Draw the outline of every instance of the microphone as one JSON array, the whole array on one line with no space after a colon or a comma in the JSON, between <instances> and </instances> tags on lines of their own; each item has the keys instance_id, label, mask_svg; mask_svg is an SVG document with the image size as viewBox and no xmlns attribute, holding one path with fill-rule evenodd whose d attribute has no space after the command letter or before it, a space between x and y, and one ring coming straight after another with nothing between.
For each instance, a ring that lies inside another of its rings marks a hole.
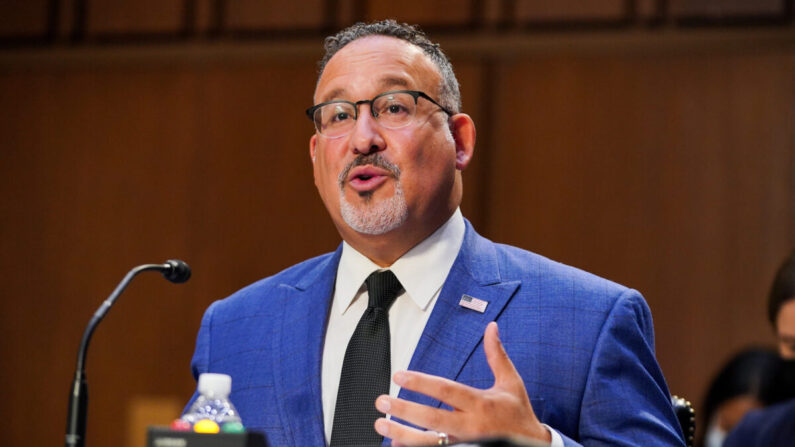
<instances>
[{"instance_id":1,"label":"microphone","mask_svg":"<svg viewBox=\"0 0 795 447\"><path fill-rule=\"evenodd\" d=\"M191 277L191 268L182 260L169 260L162 264L146 264L137 266L130 270L110 295L100 306L94 314L88 324L82 337L77 356L77 364L73 383L70 392L65 441L65 447L85 447L85 441L88 395L85 371L85 358L90 340L94 331L116 300L126 288L135 276L144 271L160 271L168 281L175 283L183 283Z\"/></svg>"},{"instance_id":2,"label":"microphone","mask_svg":"<svg viewBox=\"0 0 795 447\"><path fill-rule=\"evenodd\" d=\"M169 281L173 283L185 283L191 276L191 269L186 262L179 260L167 260L164 265L168 266L168 268L162 271L163 276Z\"/></svg>"}]
</instances>

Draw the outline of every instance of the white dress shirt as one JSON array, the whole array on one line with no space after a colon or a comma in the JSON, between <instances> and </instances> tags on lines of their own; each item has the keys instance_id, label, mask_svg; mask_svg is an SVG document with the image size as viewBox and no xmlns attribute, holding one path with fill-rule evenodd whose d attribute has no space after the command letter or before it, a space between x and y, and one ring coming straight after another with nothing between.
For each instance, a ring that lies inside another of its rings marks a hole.
<instances>
[{"instance_id":1,"label":"white dress shirt","mask_svg":"<svg viewBox=\"0 0 795 447\"><path fill-rule=\"evenodd\" d=\"M389 311L391 358L391 373L408 368L411 359L443 285L462 245L465 232L465 222L458 208L448 221L422 242L410 250L389 267L404 287L404 292L398 296ZM368 294L363 281L372 273L383 269L343 241L342 253L337 271L335 287L326 333L322 363L322 402L326 443L330 442L338 389L345 352L349 341L360 319L368 305ZM396 397L401 389L390 380L390 396ZM550 430L554 439L557 432ZM558 436L561 447L562 439Z\"/></svg>"},{"instance_id":2,"label":"white dress shirt","mask_svg":"<svg viewBox=\"0 0 795 447\"><path fill-rule=\"evenodd\" d=\"M404 292L397 297L389 312L391 359L392 373L401 370L406 370L442 287L461 247L465 231L465 224L460 210L456 210L449 220L422 242L410 250L389 267L404 287ZM384 270L343 241L342 253L337 272L334 294L326 334L322 363L322 400L326 441L330 441L335 408L343 361L348 342L368 304L368 294L363 281L374 271ZM390 382L390 396L397 396L399 388L394 382Z\"/></svg>"}]
</instances>

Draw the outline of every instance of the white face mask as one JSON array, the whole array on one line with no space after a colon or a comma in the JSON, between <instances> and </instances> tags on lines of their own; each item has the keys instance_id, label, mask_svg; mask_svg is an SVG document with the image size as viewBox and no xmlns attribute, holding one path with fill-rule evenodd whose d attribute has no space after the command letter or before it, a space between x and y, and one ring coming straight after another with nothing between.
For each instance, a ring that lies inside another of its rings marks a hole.
<instances>
[{"instance_id":1,"label":"white face mask","mask_svg":"<svg viewBox=\"0 0 795 447\"><path fill-rule=\"evenodd\" d=\"M707 429L705 436L705 447L721 447L723 444L727 435L726 431L723 430L716 421L714 417Z\"/></svg>"}]
</instances>

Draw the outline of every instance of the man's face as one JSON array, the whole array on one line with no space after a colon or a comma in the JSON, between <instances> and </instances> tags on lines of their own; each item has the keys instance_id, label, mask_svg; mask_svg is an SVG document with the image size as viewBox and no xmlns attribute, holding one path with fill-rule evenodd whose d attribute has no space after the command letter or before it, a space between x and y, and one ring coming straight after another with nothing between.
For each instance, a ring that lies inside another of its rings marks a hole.
<instances>
[{"instance_id":1,"label":"man's face","mask_svg":"<svg viewBox=\"0 0 795 447\"><path fill-rule=\"evenodd\" d=\"M360 104L358 118L349 134L332 139L316 133L310 140L310 153L313 163L315 184L334 222L344 239L407 232L425 237L442 223L459 204L461 191L459 170L465 167L471 155L471 148L465 153L458 149L454 136L456 119L448 120L448 115L430 101L419 97L415 117L409 126L396 129L384 128L372 117L369 104ZM314 99L315 104L337 99L354 102L371 99L381 93L396 90L420 90L437 99L441 79L437 68L419 48L399 39L382 36L369 36L351 42L335 54L327 64L317 86Z\"/></svg>"},{"instance_id":2,"label":"man's face","mask_svg":"<svg viewBox=\"0 0 795 447\"><path fill-rule=\"evenodd\" d=\"M782 357L788 359L795 359L795 299L791 299L781 306L780 310L777 317L776 323L779 353Z\"/></svg>"}]
</instances>

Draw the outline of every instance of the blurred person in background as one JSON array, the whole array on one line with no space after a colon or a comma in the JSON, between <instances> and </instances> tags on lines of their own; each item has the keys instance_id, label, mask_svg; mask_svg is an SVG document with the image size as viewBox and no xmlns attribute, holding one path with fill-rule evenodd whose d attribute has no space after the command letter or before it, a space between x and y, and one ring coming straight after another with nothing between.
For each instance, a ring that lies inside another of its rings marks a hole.
<instances>
[{"instance_id":1,"label":"blurred person in background","mask_svg":"<svg viewBox=\"0 0 795 447\"><path fill-rule=\"evenodd\" d=\"M721 368L712 381L705 398L703 409L700 413L700 425L707 428L698 445L706 447L721 447L727 435L749 411L764 407L763 396L767 395L775 379L780 362L780 358L773 349L761 348L748 348L735 355Z\"/></svg>"},{"instance_id":2,"label":"blurred person in background","mask_svg":"<svg viewBox=\"0 0 795 447\"><path fill-rule=\"evenodd\" d=\"M728 435L723 445L725 447L790 447L795 446L795 360L788 360L780 359L772 385L762 397L763 402L771 406L749 412L735 427Z\"/></svg>"},{"instance_id":3,"label":"blurred person in background","mask_svg":"<svg viewBox=\"0 0 795 447\"><path fill-rule=\"evenodd\" d=\"M768 318L775 331L779 353L785 359L795 359L795 251L794 249L780 267L774 279L768 302Z\"/></svg>"},{"instance_id":4,"label":"blurred person in background","mask_svg":"<svg viewBox=\"0 0 795 447\"><path fill-rule=\"evenodd\" d=\"M763 391L762 401L768 408L752 411L743 418L728 435L723 446L728 447L762 447L795 446L795 251L792 251L779 268L774 278L768 302L768 318L774 329L776 335L778 351L781 357L770 387Z\"/></svg>"}]
</instances>

